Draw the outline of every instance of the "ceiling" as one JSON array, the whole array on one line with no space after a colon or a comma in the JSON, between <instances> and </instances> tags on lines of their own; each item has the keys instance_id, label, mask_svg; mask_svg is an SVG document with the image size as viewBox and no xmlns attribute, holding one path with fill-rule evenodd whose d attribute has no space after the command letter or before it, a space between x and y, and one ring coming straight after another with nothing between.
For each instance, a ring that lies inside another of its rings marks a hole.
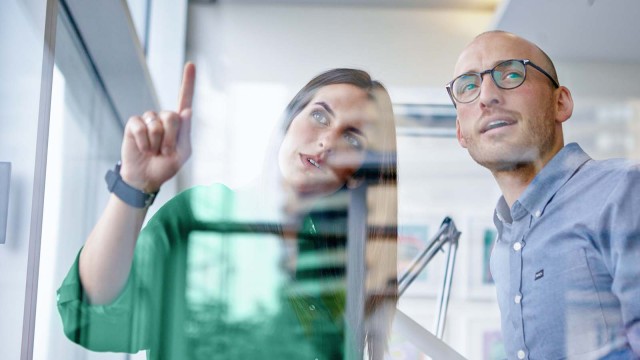
<instances>
[{"instance_id":1,"label":"ceiling","mask_svg":"<svg viewBox=\"0 0 640 360\"><path fill-rule=\"evenodd\" d=\"M403 7L436 8L454 8L476 10L491 10L495 9L500 0L199 0L199 2L234 3L235 4L269 4L324 5L368 6Z\"/></svg>"},{"instance_id":2,"label":"ceiling","mask_svg":"<svg viewBox=\"0 0 640 360\"><path fill-rule=\"evenodd\" d=\"M255 4L274 5L278 4L368 6L463 9L473 11L495 11L495 19L493 28L514 32L536 43L548 53L553 59L569 61L599 62L601 61L640 64L640 0L461 0L190 0L194 2L202 2L226 4Z\"/></svg>"},{"instance_id":3,"label":"ceiling","mask_svg":"<svg viewBox=\"0 0 640 360\"><path fill-rule=\"evenodd\" d=\"M512 0L503 2L496 12L495 28L510 31L526 38L539 45L555 60L593 62L611 62L640 64L640 0L538 0L532 1Z\"/></svg>"}]
</instances>

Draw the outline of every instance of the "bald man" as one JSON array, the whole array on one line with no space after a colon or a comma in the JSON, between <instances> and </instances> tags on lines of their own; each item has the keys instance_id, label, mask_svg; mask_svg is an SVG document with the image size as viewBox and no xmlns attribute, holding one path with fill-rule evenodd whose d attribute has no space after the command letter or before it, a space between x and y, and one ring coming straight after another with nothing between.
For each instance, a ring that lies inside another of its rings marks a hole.
<instances>
[{"instance_id":1,"label":"bald man","mask_svg":"<svg viewBox=\"0 0 640 360\"><path fill-rule=\"evenodd\" d=\"M570 118L573 108L571 92L559 83L553 62L538 46L511 33L494 31L479 35L463 51L456 64L454 78L446 87L457 111L456 127L458 140L476 162L491 172L502 192L494 213L498 236L492 251L490 264L497 291L505 349L509 359L638 359L640 354L640 166L621 159L594 161L576 143L564 145L562 124Z\"/></svg>"}]
</instances>

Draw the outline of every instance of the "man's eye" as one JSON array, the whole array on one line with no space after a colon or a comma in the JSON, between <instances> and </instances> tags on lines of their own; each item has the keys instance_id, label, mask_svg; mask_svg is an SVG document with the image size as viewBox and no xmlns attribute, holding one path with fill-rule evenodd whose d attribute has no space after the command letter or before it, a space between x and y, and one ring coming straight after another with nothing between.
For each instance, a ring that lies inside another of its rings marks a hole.
<instances>
[{"instance_id":1,"label":"man's eye","mask_svg":"<svg viewBox=\"0 0 640 360\"><path fill-rule=\"evenodd\" d=\"M474 91L478 88L477 80L475 77L468 75L470 76L462 76L458 79L454 85L454 89L457 94L461 94Z\"/></svg>"},{"instance_id":2,"label":"man's eye","mask_svg":"<svg viewBox=\"0 0 640 360\"><path fill-rule=\"evenodd\" d=\"M325 125L329 122L326 116L322 112L318 111L313 111L311 114L314 120L320 123Z\"/></svg>"},{"instance_id":3,"label":"man's eye","mask_svg":"<svg viewBox=\"0 0 640 360\"><path fill-rule=\"evenodd\" d=\"M363 147L362 142L355 136L351 134L345 134L344 136L346 141L350 144L349 145L356 149L361 150Z\"/></svg>"},{"instance_id":4,"label":"man's eye","mask_svg":"<svg viewBox=\"0 0 640 360\"><path fill-rule=\"evenodd\" d=\"M465 87L461 90L464 92L473 91L478 86L474 83L471 83L464 86Z\"/></svg>"},{"instance_id":5,"label":"man's eye","mask_svg":"<svg viewBox=\"0 0 640 360\"><path fill-rule=\"evenodd\" d=\"M504 77L506 79L518 79L522 78L522 74L518 72L508 72L510 73L506 73Z\"/></svg>"}]
</instances>

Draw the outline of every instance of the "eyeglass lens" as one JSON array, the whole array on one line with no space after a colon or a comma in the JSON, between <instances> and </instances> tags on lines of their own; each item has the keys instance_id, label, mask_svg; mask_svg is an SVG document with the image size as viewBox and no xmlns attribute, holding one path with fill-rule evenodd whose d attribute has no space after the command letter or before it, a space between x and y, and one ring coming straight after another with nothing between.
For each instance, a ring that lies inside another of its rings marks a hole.
<instances>
[{"instance_id":1,"label":"eyeglass lens","mask_svg":"<svg viewBox=\"0 0 640 360\"><path fill-rule=\"evenodd\" d=\"M514 60L509 60L499 64L489 71L494 82L497 86L503 89L512 89L518 87L524 82L525 76L525 66L522 62ZM482 79L484 73L473 73L463 74L454 81L451 87L453 91L453 95L458 102L464 103L472 101L479 96Z\"/></svg>"}]
</instances>

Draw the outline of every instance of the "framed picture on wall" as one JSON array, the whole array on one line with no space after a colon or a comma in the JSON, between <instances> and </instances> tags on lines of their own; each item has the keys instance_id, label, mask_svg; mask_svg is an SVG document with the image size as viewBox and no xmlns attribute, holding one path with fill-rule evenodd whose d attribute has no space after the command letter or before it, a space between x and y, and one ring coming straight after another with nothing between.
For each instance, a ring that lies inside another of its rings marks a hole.
<instances>
[{"instance_id":1,"label":"framed picture on wall","mask_svg":"<svg viewBox=\"0 0 640 360\"><path fill-rule=\"evenodd\" d=\"M495 290L493 278L490 269L490 259L491 251L497 235L493 222L483 218L473 218L469 223L469 228L467 232L469 251L469 263L468 294L471 299L481 299L486 300L495 299Z\"/></svg>"},{"instance_id":2,"label":"framed picture on wall","mask_svg":"<svg viewBox=\"0 0 640 360\"><path fill-rule=\"evenodd\" d=\"M398 272L399 276L404 275L410 268L417 258L427 247L431 239L439 229L441 223L433 219L420 224L412 223L398 225ZM407 289L404 296L418 296L435 297L439 292L444 271L444 253L438 253L417 276ZM413 271L418 270L415 267Z\"/></svg>"},{"instance_id":3,"label":"framed picture on wall","mask_svg":"<svg viewBox=\"0 0 640 360\"><path fill-rule=\"evenodd\" d=\"M503 338L500 329L487 329L482 334L482 360L501 360L506 359L506 355Z\"/></svg>"},{"instance_id":4,"label":"framed picture on wall","mask_svg":"<svg viewBox=\"0 0 640 360\"><path fill-rule=\"evenodd\" d=\"M389 360L427 360L428 358L417 348L410 341L406 339L400 334L396 332L392 332L388 345L388 353L385 358Z\"/></svg>"},{"instance_id":5,"label":"framed picture on wall","mask_svg":"<svg viewBox=\"0 0 640 360\"><path fill-rule=\"evenodd\" d=\"M497 309L485 309L487 310L477 312L466 319L467 349L467 355L469 360L502 360L507 358L504 347L504 343L500 328L500 317Z\"/></svg>"}]
</instances>

